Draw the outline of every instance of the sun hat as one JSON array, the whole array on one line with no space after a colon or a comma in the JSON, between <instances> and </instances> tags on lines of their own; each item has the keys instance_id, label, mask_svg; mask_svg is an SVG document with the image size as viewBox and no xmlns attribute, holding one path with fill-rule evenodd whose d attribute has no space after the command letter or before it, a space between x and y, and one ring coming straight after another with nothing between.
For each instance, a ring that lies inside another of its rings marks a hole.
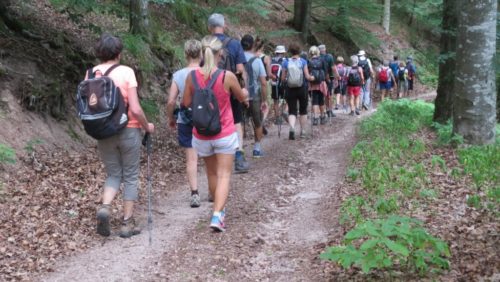
<instances>
[{"instance_id":1,"label":"sun hat","mask_svg":"<svg viewBox=\"0 0 500 282\"><path fill-rule=\"evenodd\" d=\"M358 56L365 56L366 54L367 53L363 50L361 50L358 52Z\"/></svg>"},{"instance_id":2,"label":"sun hat","mask_svg":"<svg viewBox=\"0 0 500 282\"><path fill-rule=\"evenodd\" d=\"M276 45L275 53L286 53L286 50L284 46L282 45L278 45L277 47Z\"/></svg>"},{"instance_id":3,"label":"sun hat","mask_svg":"<svg viewBox=\"0 0 500 282\"><path fill-rule=\"evenodd\" d=\"M326 50L326 46L323 44L322 44L317 47L321 50Z\"/></svg>"}]
</instances>

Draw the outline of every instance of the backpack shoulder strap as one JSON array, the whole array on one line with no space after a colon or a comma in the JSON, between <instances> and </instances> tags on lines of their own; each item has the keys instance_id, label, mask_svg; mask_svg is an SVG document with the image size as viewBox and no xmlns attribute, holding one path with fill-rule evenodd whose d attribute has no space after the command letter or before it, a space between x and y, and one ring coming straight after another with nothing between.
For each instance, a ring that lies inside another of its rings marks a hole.
<instances>
[{"instance_id":1,"label":"backpack shoulder strap","mask_svg":"<svg viewBox=\"0 0 500 282\"><path fill-rule=\"evenodd\" d=\"M223 48L226 48L229 43L232 39L231 37L227 37L223 40L222 44L223 42Z\"/></svg>"},{"instance_id":2,"label":"backpack shoulder strap","mask_svg":"<svg viewBox=\"0 0 500 282\"><path fill-rule=\"evenodd\" d=\"M108 69L103 75L104 76L109 76L109 74L117 67L121 65L119 64L115 64L110 67Z\"/></svg>"},{"instance_id":3,"label":"backpack shoulder strap","mask_svg":"<svg viewBox=\"0 0 500 282\"><path fill-rule=\"evenodd\" d=\"M191 73L192 81L196 91L201 89L200 88L198 81L196 77L196 71L195 70L191 71Z\"/></svg>"},{"instance_id":4,"label":"backpack shoulder strap","mask_svg":"<svg viewBox=\"0 0 500 282\"><path fill-rule=\"evenodd\" d=\"M251 66L253 63L257 58L256 56L255 56L251 58L247 63Z\"/></svg>"},{"instance_id":5,"label":"backpack shoulder strap","mask_svg":"<svg viewBox=\"0 0 500 282\"><path fill-rule=\"evenodd\" d=\"M217 69L215 73L213 74L211 79L208 84L205 88L208 89L212 89L218 77L222 71L221 69Z\"/></svg>"}]
</instances>

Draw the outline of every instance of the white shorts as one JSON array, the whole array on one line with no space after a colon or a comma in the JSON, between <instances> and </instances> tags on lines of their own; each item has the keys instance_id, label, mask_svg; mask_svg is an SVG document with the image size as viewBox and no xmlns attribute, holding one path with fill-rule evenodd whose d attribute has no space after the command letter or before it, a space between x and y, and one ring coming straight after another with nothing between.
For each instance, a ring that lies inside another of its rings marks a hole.
<instances>
[{"instance_id":1,"label":"white shorts","mask_svg":"<svg viewBox=\"0 0 500 282\"><path fill-rule=\"evenodd\" d=\"M193 135L192 144L193 148L195 148L197 152L200 157L207 157L211 156L215 154L234 154L239 146L238 137L236 132L230 135L223 138L212 140L202 140L198 139Z\"/></svg>"}]
</instances>

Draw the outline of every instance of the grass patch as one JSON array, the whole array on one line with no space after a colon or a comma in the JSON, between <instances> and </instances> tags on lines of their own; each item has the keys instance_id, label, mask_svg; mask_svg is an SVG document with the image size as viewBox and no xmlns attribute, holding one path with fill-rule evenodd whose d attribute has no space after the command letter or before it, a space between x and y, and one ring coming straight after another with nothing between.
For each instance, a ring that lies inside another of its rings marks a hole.
<instances>
[{"instance_id":1,"label":"grass patch","mask_svg":"<svg viewBox=\"0 0 500 282\"><path fill-rule=\"evenodd\" d=\"M0 164L12 164L16 162L16 157L15 150L11 147L5 144L0 143Z\"/></svg>"},{"instance_id":2,"label":"grass patch","mask_svg":"<svg viewBox=\"0 0 500 282\"><path fill-rule=\"evenodd\" d=\"M159 116L160 112L156 102L154 101L156 100L148 99L141 99L140 102L142 108L147 118L150 122L154 122L159 120Z\"/></svg>"}]
</instances>

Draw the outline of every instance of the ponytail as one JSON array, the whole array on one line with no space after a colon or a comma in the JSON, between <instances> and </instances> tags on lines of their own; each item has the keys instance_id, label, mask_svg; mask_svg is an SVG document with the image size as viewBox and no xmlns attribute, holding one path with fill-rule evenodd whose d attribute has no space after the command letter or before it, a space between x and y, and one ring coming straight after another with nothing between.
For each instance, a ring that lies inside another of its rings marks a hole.
<instances>
[{"instance_id":1,"label":"ponytail","mask_svg":"<svg viewBox=\"0 0 500 282\"><path fill-rule=\"evenodd\" d=\"M202 40L203 53L204 57L204 65L201 70L204 76L206 81L210 76L210 74L213 68L216 67L216 56L222 48L222 43L216 36L208 35L210 36L205 36Z\"/></svg>"}]
</instances>

